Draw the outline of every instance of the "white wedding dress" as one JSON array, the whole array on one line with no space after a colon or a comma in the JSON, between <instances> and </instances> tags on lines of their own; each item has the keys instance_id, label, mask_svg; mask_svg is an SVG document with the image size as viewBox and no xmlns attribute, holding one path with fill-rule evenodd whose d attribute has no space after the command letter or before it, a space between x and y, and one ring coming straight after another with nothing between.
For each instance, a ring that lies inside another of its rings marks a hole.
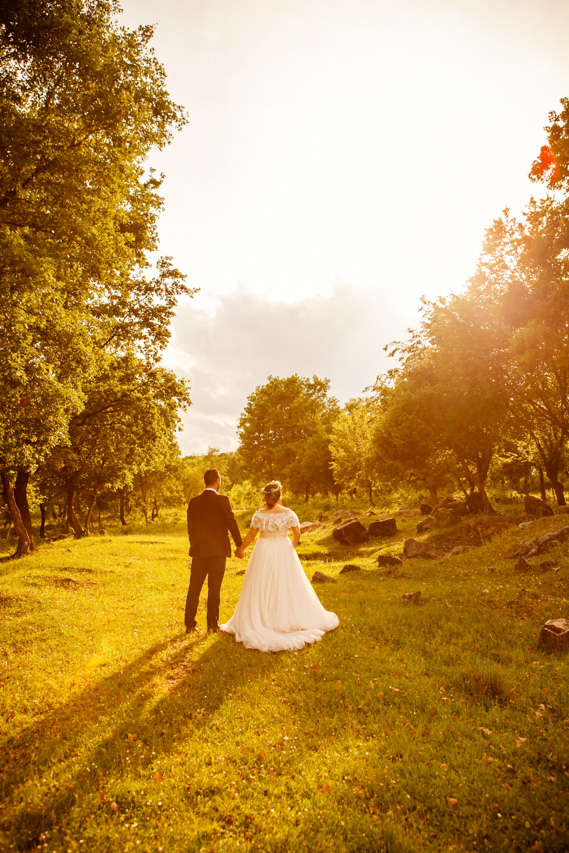
<instances>
[{"instance_id":1,"label":"white wedding dress","mask_svg":"<svg viewBox=\"0 0 569 853\"><path fill-rule=\"evenodd\" d=\"M250 526L260 530L260 538L255 544L248 564L240 597L235 612L228 622L220 625L221 630L235 635L235 639L247 648L268 652L299 649L306 644L321 640L325 632L335 629L340 624L336 614L325 610L306 576L296 552L287 534L291 527L299 526L298 516L291 510L276 513L256 511Z\"/></svg>"}]
</instances>

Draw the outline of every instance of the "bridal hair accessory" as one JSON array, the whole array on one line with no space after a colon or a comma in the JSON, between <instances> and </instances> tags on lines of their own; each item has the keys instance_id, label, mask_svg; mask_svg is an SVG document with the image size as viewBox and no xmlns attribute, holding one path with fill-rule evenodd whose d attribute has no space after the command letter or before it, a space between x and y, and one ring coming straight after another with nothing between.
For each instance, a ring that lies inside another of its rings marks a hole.
<instances>
[{"instance_id":1,"label":"bridal hair accessory","mask_svg":"<svg viewBox=\"0 0 569 853\"><path fill-rule=\"evenodd\" d=\"M282 490L282 486L280 481L273 481L266 485L263 490L263 493L267 495L273 495Z\"/></svg>"}]
</instances>

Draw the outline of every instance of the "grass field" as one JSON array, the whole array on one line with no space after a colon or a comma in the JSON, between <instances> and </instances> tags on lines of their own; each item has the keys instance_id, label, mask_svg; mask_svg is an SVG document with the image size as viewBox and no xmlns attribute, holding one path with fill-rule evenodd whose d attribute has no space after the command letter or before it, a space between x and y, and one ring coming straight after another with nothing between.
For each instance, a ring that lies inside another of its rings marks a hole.
<instances>
[{"instance_id":1,"label":"grass field","mask_svg":"<svg viewBox=\"0 0 569 853\"><path fill-rule=\"evenodd\" d=\"M403 537L413 536L418 517L399 514L399 537L351 549L333 543L330 525L304 537L299 549L309 578L317 568L338 580L316 588L325 607L339 613L340 627L317 644L293 653L268 654L245 650L226 634L185 637L182 614L188 579L186 536L182 524L135 529L128 537L119 534L44 545L32 556L0 565L1 849L72 851L372 851L505 850L563 851L569 849L569 756L568 657L545 655L535 648L540 627L549 617L569 617L569 559L559 546L546 555L558 561L559 571L514 573L513 543L561 525L560 518L541 519L522 531L514 525L468 553L441 560L406 559L400 569L377 569L376 552L401 553ZM222 592L222 621L231 615L241 589L243 562L230 559ZM362 572L338 575L347 561L361 565ZM421 590L420 604L405 604L403 594ZM205 607L197 616L205 628ZM459 540L465 527L449 534Z\"/></svg>"}]
</instances>

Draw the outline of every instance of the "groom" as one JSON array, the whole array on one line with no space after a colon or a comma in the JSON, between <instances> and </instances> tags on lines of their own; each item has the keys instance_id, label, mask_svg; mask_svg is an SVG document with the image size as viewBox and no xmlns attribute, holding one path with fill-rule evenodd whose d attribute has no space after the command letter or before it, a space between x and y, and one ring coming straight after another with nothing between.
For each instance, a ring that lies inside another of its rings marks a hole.
<instances>
[{"instance_id":1,"label":"groom","mask_svg":"<svg viewBox=\"0 0 569 853\"><path fill-rule=\"evenodd\" d=\"M231 556L231 549L228 531L238 548L243 541L228 497L218 494L221 483L221 477L218 469L209 469L204 473L205 489L199 496L190 499L187 512L187 521L190 544L189 554L192 559L190 581L185 610L186 634L197 630L196 616L200 593L206 577L208 577L207 622L208 632L217 632L219 628L218 624L221 586L225 570L226 557Z\"/></svg>"}]
</instances>

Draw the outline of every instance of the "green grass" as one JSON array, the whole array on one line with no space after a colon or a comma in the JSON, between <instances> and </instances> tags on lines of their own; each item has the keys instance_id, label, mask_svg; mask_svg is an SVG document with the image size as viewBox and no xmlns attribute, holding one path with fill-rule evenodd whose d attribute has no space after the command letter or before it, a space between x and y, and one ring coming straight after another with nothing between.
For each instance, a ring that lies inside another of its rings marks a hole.
<instances>
[{"instance_id":1,"label":"green grass","mask_svg":"<svg viewBox=\"0 0 569 853\"><path fill-rule=\"evenodd\" d=\"M182 524L136 528L130 536L114 535L46 544L30 557L0 565L1 644L0 659L1 802L0 848L9 850L170 851L369 851L512 850L561 851L569 848L569 755L568 658L543 655L535 649L540 626L550 617L568 616L569 561L561 547L546 554L559 559L559 572L515 574L510 553L515 542L555 527L560 519L544 519L521 531L513 525L468 553L438 561L408 560L397 570L373 567L377 551L400 553L403 539L414 534L417 517L397 516L401 534L388 544L377 540L360 548L342 548L333 542L330 525L305 537L300 549L309 576L319 568L339 582L316 587L323 604L340 615L340 627L317 644L299 652L270 655L245 650L227 635L183 634L183 608L188 581L187 543ZM230 559L222 592L222 621L231 615L241 589L243 562ZM444 536L466 542L468 530L464 524ZM358 562L363 572L338 575L345 562ZM403 593L421 590L420 604L404 604ZM205 627L205 600L197 617Z\"/></svg>"}]
</instances>

